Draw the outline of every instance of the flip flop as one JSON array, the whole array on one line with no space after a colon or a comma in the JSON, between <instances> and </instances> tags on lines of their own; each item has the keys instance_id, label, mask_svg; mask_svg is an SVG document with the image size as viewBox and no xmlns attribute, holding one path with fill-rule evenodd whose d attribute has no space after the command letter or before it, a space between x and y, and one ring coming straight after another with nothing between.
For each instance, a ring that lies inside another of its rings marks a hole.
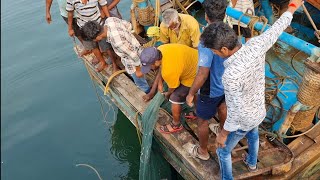
<instances>
[{"instance_id":1,"label":"flip flop","mask_svg":"<svg viewBox=\"0 0 320 180\"><path fill-rule=\"evenodd\" d=\"M190 111L188 116L186 113L185 118L193 120L197 119L196 113L194 111ZM195 115L190 115L190 113L194 114Z\"/></svg>"},{"instance_id":2,"label":"flip flop","mask_svg":"<svg viewBox=\"0 0 320 180\"><path fill-rule=\"evenodd\" d=\"M160 127L159 131L162 133L166 134L170 134L176 132L177 132L183 129L183 127L181 123L177 124L179 125L174 125L173 122L169 122L171 123L161 126Z\"/></svg>"},{"instance_id":3,"label":"flip flop","mask_svg":"<svg viewBox=\"0 0 320 180\"><path fill-rule=\"evenodd\" d=\"M210 155L208 153L207 156L199 154L199 147L200 149L199 145L188 143L190 144L183 146L186 148L187 148L188 153L193 157L198 158L202 160L208 160L210 159Z\"/></svg>"},{"instance_id":4,"label":"flip flop","mask_svg":"<svg viewBox=\"0 0 320 180\"><path fill-rule=\"evenodd\" d=\"M220 124L216 123L218 124L212 123L210 124L209 125L209 129L217 136L220 131Z\"/></svg>"}]
</instances>

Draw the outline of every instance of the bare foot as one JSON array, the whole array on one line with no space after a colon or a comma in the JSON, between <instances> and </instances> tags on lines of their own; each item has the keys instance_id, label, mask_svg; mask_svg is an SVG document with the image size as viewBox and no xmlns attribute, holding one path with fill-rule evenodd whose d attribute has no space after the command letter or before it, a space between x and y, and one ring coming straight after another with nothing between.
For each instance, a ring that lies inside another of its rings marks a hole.
<instances>
[{"instance_id":1,"label":"bare foot","mask_svg":"<svg viewBox=\"0 0 320 180\"><path fill-rule=\"evenodd\" d=\"M118 66L114 63L112 65L113 69L112 73L114 73L120 70Z\"/></svg>"},{"instance_id":2,"label":"bare foot","mask_svg":"<svg viewBox=\"0 0 320 180\"><path fill-rule=\"evenodd\" d=\"M95 57L93 57L92 63L93 65L97 65L100 61Z\"/></svg>"},{"instance_id":3,"label":"bare foot","mask_svg":"<svg viewBox=\"0 0 320 180\"><path fill-rule=\"evenodd\" d=\"M108 66L105 61L102 61L99 66L100 67L96 68L96 70L97 72L101 72L103 70Z\"/></svg>"},{"instance_id":4,"label":"bare foot","mask_svg":"<svg viewBox=\"0 0 320 180\"><path fill-rule=\"evenodd\" d=\"M155 94L155 93L150 92L150 93L147 94L142 97L145 102L147 102L153 98Z\"/></svg>"},{"instance_id":5,"label":"bare foot","mask_svg":"<svg viewBox=\"0 0 320 180\"><path fill-rule=\"evenodd\" d=\"M92 52L91 50L84 50L80 52L79 56L81 57L88 54Z\"/></svg>"}]
</instances>

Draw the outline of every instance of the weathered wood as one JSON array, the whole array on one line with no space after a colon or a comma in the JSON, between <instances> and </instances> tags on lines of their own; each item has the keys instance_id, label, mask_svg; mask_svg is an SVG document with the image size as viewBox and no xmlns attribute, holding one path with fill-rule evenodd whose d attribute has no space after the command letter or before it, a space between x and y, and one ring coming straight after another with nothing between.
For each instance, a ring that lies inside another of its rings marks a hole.
<instances>
[{"instance_id":1,"label":"weathered wood","mask_svg":"<svg viewBox=\"0 0 320 180\"><path fill-rule=\"evenodd\" d=\"M320 145L320 143L315 143L307 149L293 160L293 164L289 172L286 173L281 176L268 176L268 179L276 179L274 180L281 179L291 179L304 169L309 165L319 159L320 155L319 151Z\"/></svg>"}]
</instances>

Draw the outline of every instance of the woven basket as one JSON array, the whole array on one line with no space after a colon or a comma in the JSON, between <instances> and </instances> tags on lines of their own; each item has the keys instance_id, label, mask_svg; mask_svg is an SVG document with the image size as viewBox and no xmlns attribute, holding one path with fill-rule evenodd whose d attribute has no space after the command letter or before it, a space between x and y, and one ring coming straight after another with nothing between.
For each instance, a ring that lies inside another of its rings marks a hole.
<instances>
[{"instance_id":1,"label":"woven basket","mask_svg":"<svg viewBox=\"0 0 320 180\"><path fill-rule=\"evenodd\" d=\"M138 18L139 24L144 25L142 26L146 26L153 25L154 21L154 9L150 6L149 6L145 8L137 8Z\"/></svg>"}]
</instances>

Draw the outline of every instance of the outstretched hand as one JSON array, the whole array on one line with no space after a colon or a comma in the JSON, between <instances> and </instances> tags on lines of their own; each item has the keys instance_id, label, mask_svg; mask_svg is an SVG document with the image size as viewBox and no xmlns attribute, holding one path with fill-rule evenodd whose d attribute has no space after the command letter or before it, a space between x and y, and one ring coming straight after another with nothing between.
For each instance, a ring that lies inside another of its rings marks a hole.
<instances>
[{"instance_id":1,"label":"outstretched hand","mask_svg":"<svg viewBox=\"0 0 320 180\"><path fill-rule=\"evenodd\" d=\"M49 25L51 22L52 21L50 12L46 12L46 20Z\"/></svg>"},{"instance_id":2,"label":"outstretched hand","mask_svg":"<svg viewBox=\"0 0 320 180\"><path fill-rule=\"evenodd\" d=\"M290 0L288 7L288 11L292 13L292 14L300 7L301 7L304 2L303 0Z\"/></svg>"}]
</instances>

